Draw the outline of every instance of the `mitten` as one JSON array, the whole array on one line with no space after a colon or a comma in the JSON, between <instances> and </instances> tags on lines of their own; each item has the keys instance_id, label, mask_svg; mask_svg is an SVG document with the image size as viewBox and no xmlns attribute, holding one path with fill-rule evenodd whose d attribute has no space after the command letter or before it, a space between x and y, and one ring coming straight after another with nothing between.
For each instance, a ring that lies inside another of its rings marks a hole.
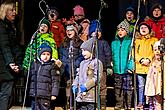
<instances>
[{"instance_id":1,"label":"mitten","mask_svg":"<svg viewBox=\"0 0 165 110\"><path fill-rule=\"evenodd\" d=\"M80 87L81 93L86 91L88 89L84 86L86 85L81 84L83 85L80 85Z\"/></svg>"},{"instance_id":2,"label":"mitten","mask_svg":"<svg viewBox=\"0 0 165 110\"><path fill-rule=\"evenodd\" d=\"M74 93L75 95L78 91L78 88L76 86L72 86L73 95Z\"/></svg>"}]
</instances>

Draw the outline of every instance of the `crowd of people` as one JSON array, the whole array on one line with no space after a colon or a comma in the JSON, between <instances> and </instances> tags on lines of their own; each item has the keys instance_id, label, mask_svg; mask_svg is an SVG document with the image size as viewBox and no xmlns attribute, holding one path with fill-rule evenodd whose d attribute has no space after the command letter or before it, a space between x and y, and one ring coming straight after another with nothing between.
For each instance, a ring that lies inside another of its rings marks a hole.
<instances>
[{"instance_id":1,"label":"crowd of people","mask_svg":"<svg viewBox=\"0 0 165 110\"><path fill-rule=\"evenodd\" d=\"M112 82L107 80L107 75L113 76L115 96L115 110L131 110L134 100L137 100L137 109L142 109L147 107L151 110L162 110L162 64L165 61L162 61L163 53L160 49L160 42L161 38L165 38L165 18L162 5L158 3L154 4L151 9L150 15L145 18L136 25L135 9L131 6L126 9L123 19L117 26L114 38L110 45L105 39L102 32L101 23L97 20L90 20L85 17L85 12L83 7L77 4L73 9L73 16L71 16L69 20L65 18L59 19L58 9L52 6L46 13L46 17L40 21L37 31L33 35L30 42L26 47L25 52L21 49L20 40L17 30L17 23L15 22L16 14L16 8L14 3L10 2L3 2L0 7L0 110L8 110L11 99L12 91L15 80L19 78L18 76L23 76L28 77L28 82L27 97L30 97L32 110L54 110L55 107L53 103L57 99L61 82L65 83L66 99L66 104L65 109L75 108L78 110L94 110L99 107L102 110L106 110L107 90L107 82ZM137 99L133 99L133 92L136 88L137 94ZM132 77L136 74L136 80ZM135 85L133 80L137 81ZM132 42L134 46L132 47Z\"/></svg>"}]
</instances>

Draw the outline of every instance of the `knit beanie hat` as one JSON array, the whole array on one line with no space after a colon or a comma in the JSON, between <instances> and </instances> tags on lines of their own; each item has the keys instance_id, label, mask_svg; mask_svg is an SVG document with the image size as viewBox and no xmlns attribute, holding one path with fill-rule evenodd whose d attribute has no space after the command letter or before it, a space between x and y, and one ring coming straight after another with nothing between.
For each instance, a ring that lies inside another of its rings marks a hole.
<instances>
[{"instance_id":1,"label":"knit beanie hat","mask_svg":"<svg viewBox=\"0 0 165 110\"><path fill-rule=\"evenodd\" d=\"M49 52L51 55L52 58L52 49L49 45L45 44L41 44L41 45L38 50L38 55L40 59L41 54L44 52Z\"/></svg>"},{"instance_id":2,"label":"knit beanie hat","mask_svg":"<svg viewBox=\"0 0 165 110\"><path fill-rule=\"evenodd\" d=\"M150 13L151 17L155 19L159 19L163 17L163 6L159 3L154 4L151 8ZM161 10L161 16L159 18L155 18L153 15L154 8L155 10L157 8Z\"/></svg>"},{"instance_id":3,"label":"knit beanie hat","mask_svg":"<svg viewBox=\"0 0 165 110\"><path fill-rule=\"evenodd\" d=\"M160 45L160 41L156 41L153 47L156 48L158 48Z\"/></svg>"},{"instance_id":4,"label":"knit beanie hat","mask_svg":"<svg viewBox=\"0 0 165 110\"><path fill-rule=\"evenodd\" d=\"M129 29L130 27L129 23L125 20L121 22L117 27L117 29L121 28L125 29L127 33L129 33Z\"/></svg>"},{"instance_id":5,"label":"knit beanie hat","mask_svg":"<svg viewBox=\"0 0 165 110\"><path fill-rule=\"evenodd\" d=\"M79 28L77 23L74 23L67 25L66 30L72 30L73 29L76 33L78 36L78 32Z\"/></svg>"},{"instance_id":6,"label":"knit beanie hat","mask_svg":"<svg viewBox=\"0 0 165 110\"><path fill-rule=\"evenodd\" d=\"M89 37L90 37L92 33L96 31L96 28L98 28L98 32L102 32L100 24L98 21L99 20L94 20L90 22L89 29L89 34L88 32Z\"/></svg>"},{"instance_id":7,"label":"knit beanie hat","mask_svg":"<svg viewBox=\"0 0 165 110\"><path fill-rule=\"evenodd\" d=\"M89 39L88 40L83 42L80 47L82 49L89 51L91 53L92 53L94 42L94 38L93 37Z\"/></svg>"},{"instance_id":8,"label":"knit beanie hat","mask_svg":"<svg viewBox=\"0 0 165 110\"><path fill-rule=\"evenodd\" d=\"M43 19L40 23L41 26L41 24L45 24L49 27L47 28L50 29L50 23L47 19Z\"/></svg>"},{"instance_id":9,"label":"knit beanie hat","mask_svg":"<svg viewBox=\"0 0 165 110\"><path fill-rule=\"evenodd\" d=\"M74 15L81 15L85 16L83 7L79 6L81 5L76 5L73 9L74 11Z\"/></svg>"},{"instance_id":10,"label":"knit beanie hat","mask_svg":"<svg viewBox=\"0 0 165 110\"><path fill-rule=\"evenodd\" d=\"M147 26L149 30L149 35L151 32L151 27L145 22L141 22L138 27L139 33L140 31L140 27L143 25Z\"/></svg>"}]
</instances>

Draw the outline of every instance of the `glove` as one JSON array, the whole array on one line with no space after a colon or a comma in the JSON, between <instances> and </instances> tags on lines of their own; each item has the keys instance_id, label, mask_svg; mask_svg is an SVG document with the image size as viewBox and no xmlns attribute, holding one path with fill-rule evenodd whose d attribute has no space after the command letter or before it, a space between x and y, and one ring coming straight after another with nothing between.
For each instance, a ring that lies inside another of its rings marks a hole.
<instances>
[{"instance_id":1,"label":"glove","mask_svg":"<svg viewBox=\"0 0 165 110\"><path fill-rule=\"evenodd\" d=\"M76 86L72 86L73 95L74 93L75 95L78 91L78 88Z\"/></svg>"},{"instance_id":2,"label":"glove","mask_svg":"<svg viewBox=\"0 0 165 110\"><path fill-rule=\"evenodd\" d=\"M80 90L82 94L84 92L88 89L84 86L86 85L81 84L83 85L80 85Z\"/></svg>"},{"instance_id":3,"label":"glove","mask_svg":"<svg viewBox=\"0 0 165 110\"><path fill-rule=\"evenodd\" d=\"M113 74L113 70L109 68L107 68L107 75L111 76Z\"/></svg>"}]
</instances>

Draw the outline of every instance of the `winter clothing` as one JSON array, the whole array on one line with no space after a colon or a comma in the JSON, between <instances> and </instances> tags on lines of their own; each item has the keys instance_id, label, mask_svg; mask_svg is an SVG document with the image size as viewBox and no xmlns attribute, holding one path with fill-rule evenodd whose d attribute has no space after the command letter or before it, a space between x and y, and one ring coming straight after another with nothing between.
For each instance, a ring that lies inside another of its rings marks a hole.
<instances>
[{"instance_id":1,"label":"winter clothing","mask_svg":"<svg viewBox=\"0 0 165 110\"><path fill-rule=\"evenodd\" d=\"M89 31L88 35L90 38L92 33L97 31L98 32L102 32L99 21L97 20L93 20L92 22L91 20L89 27Z\"/></svg>"},{"instance_id":2,"label":"winter clothing","mask_svg":"<svg viewBox=\"0 0 165 110\"><path fill-rule=\"evenodd\" d=\"M128 34L129 32L130 27L128 22L124 20L124 21L121 22L117 27L118 29L121 28L125 29Z\"/></svg>"},{"instance_id":3,"label":"winter clothing","mask_svg":"<svg viewBox=\"0 0 165 110\"><path fill-rule=\"evenodd\" d=\"M117 36L116 35L114 42L113 40L111 46L112 50L112 54L113 68L115 84L115 89L116 103L115 108L117 108L121 109L123 106L123 102L124 104L124 108L126 109L130 109L131 105L132 89L132 78L131 74L128 74L128 70L132 70L133 72L133 65L134 67L133 59L128 60L129 52L131 51L130 48L131 42L131 38L128 36L124 36L122 39ZM121 25L123 25L122 22Z\"/></svg>"},{"instance_id":4,"label":"winter clothing","mask_svg":"<svg viewBox=\"0 0 165 110\"><path fill-rule=\"evenodd\" d=\"M50 23L47 19L43 19L40 24L41 26L41 24L45 24L49 27L47 28L50 29Z\"/></svg>"},{"instance_id":5,"label":"winter clothing","mask_svg":"<svg viewBox=\"0 0 165 110\"><path fill-rule=\"evenodd\" d=\"M93 48L95 40L93 39L95 38L91 38L81 44L80 48L86 50L87 50L91 53L93 53L93 49L95 48Z\"/></svg>"},{"instance_id":6,"label":"winter clothing","mask_svg":"<svg viewBox=\"0 0 165 110\"><path fill-rule=\"evenodd\" d=\"M114 73L120 74L124 74L127 73L128 68L129 70L133 70L133 59L128 62L128 57L130 49L131 40L132 39L127 36L126 35L123 39L123 41L119 41L121 40L117 37L116 36L116 40L112 41L111 47L112 49L112 53L113 69Z\"/></svg>"},{"instance_id":7,"label":"winter clothing","mask_svg":"<svg viewBox=\"0 0 165 110\"><path fill-rule=\"evenodd\" d=\"M26 70L28 70L29 66L29 61L30 63L34 61L34 60L37 55L36 55L38 51L38 49L40 46L40 45L44 43L50 46L51 46L52 50L52 58L57 59L58 59L58 54L56 44L53 38L53 34L51 33L47 33L43 34L39 33L35 36L36 42L34 39L34 41L31 45L30 42L27 48L25 53L25 57L23 61L23 68ZM31 58L31 62L30 60ZM31 54L33 55L30 55Z\"/></svg>"},{"instance_id":8,"label":"winter clothing","mask_svg":"<svg viewBox=\"0 0 165 110\"><path fill-rule=\"evenodd\" d=\"M84 10L83 7L79 6L81 5L76 5L73 9L74 11L74 15L81 15L85 16Z\"/></svg>"},{"instance_id":9,"label":"winter clothing","mask_svg":"<svg viewBox=\"0 0 165 110\"><path fill-rule=\"evenodd\" d=\"M39 59L41 55L43 52L50 52L48 53L52 54L52 50L50 46L46 44L43 44L39 47L38 52Z\"/></svg>"},{"instance_id":10,"label":"winter clothing","mask_svg":"<svg viewBox=\"0 0 165 110\"><path fill-rule=\"evenodd\" d=\"M165 17L163 16L163 12L162 5L158 4L157 4L153 5L153 7L151 9L151 14L149 18L145 19L145 23L146 21L152 29L152 31L153 31L155 35L154 35L157 39L158 37L158 40L165 37L163 34L165 34ZM161 16L159 17L154 17L153 15L153 11L155 8L159 8L161 11Z\"/></svg>"},{"instance_id":11,"label":"winter clothing","mask_svg":"<svg viewBox=\"0 0 165 110\"><path fill-rule=\"evenodd\" d=\"M78 35L79 28L77 24L77 23L69 25L66 27L66 30L72 30L73 29L76 33Z\"/></svg>"},{"instance_id":12,"label":"winter clothing","mask_svg":"<svg viewBox=\"0 0 165 110\"><path fill-rule=\"evenodd\" d=\"M65 36L65 29L63 25L60 20L55 20L57 21L51 21L51 25L50 29L53 34L53 37L56 43L57 47L58 48L59 48L62 41L64 40Z\"/></svg>"},{"instance_id":13,"label":"winter clothing","mask_svg":"<svg viewBox=\"0 0 165 110\"><path fill-rule=\"evenodd\" d=\"M21 68L23 57L23 53L20 44L20 39L18 35L19 34L17 30L17 28L15 24L10 22L9 20L5 18L6 19L2 20L0 18L0 108L1 110L5 110L9 109L10 99L12 96L12 89L13 91L14 81L16 77L17 79L20 74L21 76ZM14 63L19 66L20 71L19 73L15 73L10 67L9 64L13 64L11 63L15 64ZM10 4L6 4L7 6L11 6Z\"/></svg>"},{"instance_id":14,"label":"winter clothing","mask_svg":"<svg viewBox=\"0 0 165 110\"><path fill-rule=\"evenodd\" d=\"M155 43L157 40L158 39L149 35L145 36L147 37L142 36L138 38L136 38L135 43L135 53L136 69L136 73L141 74L146 74L148 73L149 65L147 66L142 65L141 62L142 59L149 59L151 62L154 55L153 52L153 47Z\"/></svg>"},{"instance_id":15,"label":"winter clothing","mask_svg":"<svg viewBox=\"0 0 165 110\"><path fill-rule=\"evenodd\" d=\"M88 60L84 60L80 63L80 67L76 76L75 80L74 80L72 85L78 87L78 93L76 99L77 102L86 102L93 103L95 102L95 90L97 91L97 87L96 82L97 84L97 59L86 59ZM98 74L100 74L99 76L101 77L103 70L103 66L100 60L98 60L99 66L99 72ZM86 89L86 90L87 91L82 93L81 91L82 89L77 85L84 85ZM96 92L97 93L99 92Z\"/></svg>"}]
</instances>

